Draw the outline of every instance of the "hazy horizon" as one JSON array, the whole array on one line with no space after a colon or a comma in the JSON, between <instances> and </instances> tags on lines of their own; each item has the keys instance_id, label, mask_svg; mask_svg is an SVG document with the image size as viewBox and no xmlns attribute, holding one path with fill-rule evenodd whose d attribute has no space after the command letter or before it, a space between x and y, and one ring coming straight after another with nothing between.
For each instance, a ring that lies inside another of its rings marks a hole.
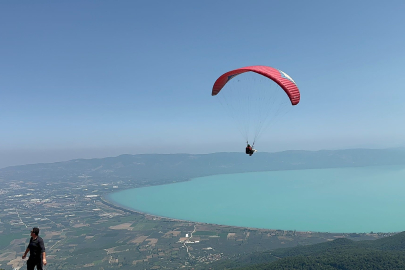
<instances>
[{"instance_id":1,"label":"hazy horizon","mask_svg":"<svg viewBox=\"0 0 405 270\"><path fill-rule=\"evenodd\" d=\"M65 158L60 158L60 153L56 149L55 152L47 151L40 152L40 153L33 151L25 151L21 154L17 150L17 154L15 150L10 150L7 160L0 159L0 169L13 166L37 164L44 163L49 163L62 162L79 159L93 159L112 158L124 155L158 154L188 154L192 155L222 153L243 153L243 151L228 151L186 152L164 152L160 153L146 152L134 153L126 152L120 152L120 148L112 149L108 152L94 150L92 151L88 149L71 150L71 152L65 153ZM287 149L276 151L262 151L259 153L275 153L287 151L314 151L312 152L321 151L348 150L365 149L378 149L382 150L397 149L405 149L405 147L400 146L398 147L388 147L384 148L362 147L344 148L336 149L317 149L313 150L299 149ZM25 159L20 157L23 155L27 155ZM22 160L26 160L25 164Z\"/></svg>"},{"instance_id":2,"label":"hazy horizon","mask_svg":"<svg viewBox=\"0 0 405 270\"><path fill-rule=\"evenodd\" d=\"M114 2L103 1L93 2L38 2L24 1L0 3L1 42L0 83L0 168L16 165L142 153L203 153L244 151L245 141L211 92L214 81L222 74L233 69L253 65L266 65L285 71L295 80L301 92L301 101L282 118L267 129L255 145L260 152L274 152L288 150L307 150L405 147L405 125L401 124L405 118L404 91L405 36L400 34L405 21L405 5L403 1L391 1L389 5L380 1L356 2L349 1L327 2L318 0L307 3L296 1L271 2L265 1L235 1L230 3L213 1L195 2L163 2L159 3L126 1Z\"/></svg>"}]
</instances>

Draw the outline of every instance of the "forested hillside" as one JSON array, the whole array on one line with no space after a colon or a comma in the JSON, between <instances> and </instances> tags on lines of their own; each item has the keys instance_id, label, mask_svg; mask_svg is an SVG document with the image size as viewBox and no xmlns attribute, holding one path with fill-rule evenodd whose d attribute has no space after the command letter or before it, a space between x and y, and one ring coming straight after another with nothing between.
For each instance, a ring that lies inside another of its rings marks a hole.
<instances>
[{"instance_id":1,"label":"forested hillside","mask_svg":"<svg viewBox=\"0 0 405 270\"><path fill-rule=\"evenodd\" d=\"M212 269L264 270L265 269L273 270L286 269L298 269L302 270L311 269L339 270L360 269L368 270L377 269L405 269L405 231L393 236L372 241L354 241L342 238L330 242L306 246L299 246L294 248L280 249L269 252L255 253L243 256L233 261L222 262L215 265Z\"/></svg>"}]
</instances>

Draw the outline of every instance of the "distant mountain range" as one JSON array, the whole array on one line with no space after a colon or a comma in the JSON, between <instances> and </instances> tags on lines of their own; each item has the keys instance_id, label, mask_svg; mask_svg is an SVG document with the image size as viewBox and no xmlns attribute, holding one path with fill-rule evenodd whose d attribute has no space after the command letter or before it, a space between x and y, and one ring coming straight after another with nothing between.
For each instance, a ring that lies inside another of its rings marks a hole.
<instances>
[{"instance_id":1,"label":"distant mountain range","mask_svg":"<svg viewBox=\"0 0 405 270\"><path fill-rule=\"evenodd\" d=\"M151 184L163 183L176 181L184 181L196 177L219 174L261 171L311 169L366 166L389 165L405 165L405 148L395 149L359 149L337 150L307 151L288 151L273 153L257 153L250 157L243 153L184 154L154 154L122 155L114 157L91 159L79 159L63 162L14 166L0 169L0 178L17 180L44 181L55 179L66 179L86 176L104 179L109 178L140 179Z\"/></svg>"}]
</instances>

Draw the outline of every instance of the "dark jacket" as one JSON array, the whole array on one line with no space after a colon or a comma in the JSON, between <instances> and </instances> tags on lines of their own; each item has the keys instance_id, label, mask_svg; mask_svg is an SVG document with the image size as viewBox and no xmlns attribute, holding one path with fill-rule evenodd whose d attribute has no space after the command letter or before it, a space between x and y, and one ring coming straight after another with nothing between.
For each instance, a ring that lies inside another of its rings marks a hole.
<instances>
[{"instance_id":1,"label":"dark jacket","mask_svg":"<svg viewBox=\"0 0 405 270\"><path fill-rule=\"evenodd\" d=\"M38 236L35 240L31 237L30 240L29 244L27 248L29 248L30 254L29 260L35 260L42 259L42 253L45 252L45 248L44 243L42 238Z\"/></svg>"}]
</instances>

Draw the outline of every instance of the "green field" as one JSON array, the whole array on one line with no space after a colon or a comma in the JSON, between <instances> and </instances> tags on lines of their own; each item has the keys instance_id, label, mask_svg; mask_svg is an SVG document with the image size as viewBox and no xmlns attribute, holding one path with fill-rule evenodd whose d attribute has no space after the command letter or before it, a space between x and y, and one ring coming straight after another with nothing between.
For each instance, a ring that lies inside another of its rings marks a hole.
<instances>
[{"instance_id":1,"label":"green field","mask_svg":"<svg viewBox=\"0 0 405 270\"><path fill-rule=\"evenodd\" d=\"M16 233L6 234L2 233L1 235L0 233L0 250L8 246L11 242L12 241L18 239L27 238L27 245L28 243L29 237L26 236L28 235L21 233Z\"/></svg>"},{"instance_id":2,"label":"green field","mask_svg":"<svg viewBox=\"0 0 405 270\"><path fill-rule=\"evenodd\" d=\"M198 231L194 233L193 232L193 236L208 236L217 235L217 233L212 231Z\"/></svg>"}]
</instances>

